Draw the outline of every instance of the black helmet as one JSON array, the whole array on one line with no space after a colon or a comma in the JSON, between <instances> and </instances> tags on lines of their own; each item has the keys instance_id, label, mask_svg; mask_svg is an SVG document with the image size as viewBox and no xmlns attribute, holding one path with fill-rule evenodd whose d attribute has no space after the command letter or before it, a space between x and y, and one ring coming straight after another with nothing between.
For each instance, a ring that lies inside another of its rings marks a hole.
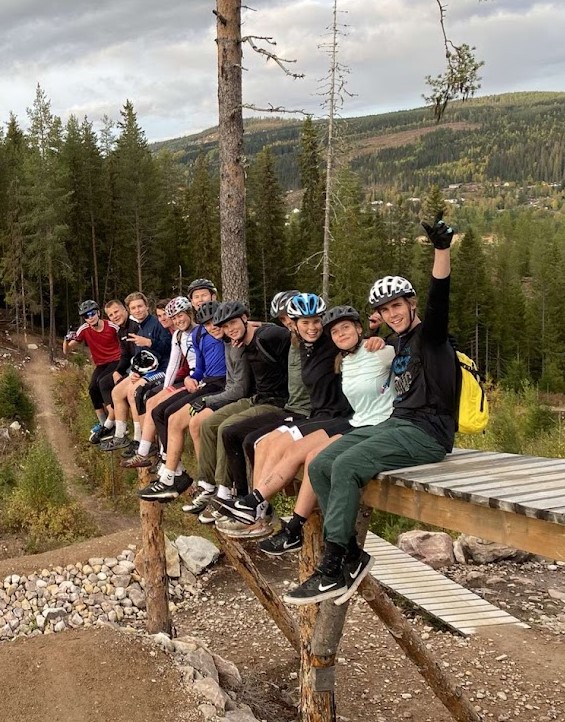
<instances>
[{"instance_id":1,"label":"black helmet","mask_svg":"<svg viewBox=\"0 0 565 722\"><path fill-rule=\"evenodd\" d=\"M217 290L213 282L207 279L203 278L199 278L192 281L188 286L186 294L189 300L192 300L192 294L197 290L204 289L208 289L212 294L217 294Z\"/></svg>"},{"instance_id":2,"label":"black helmet","mask_svg":"<svg viewBox=\"0 0 565 722\"><path fill-rule=\"evenodd\" d=\"M349 320L360 323L361 321L359 312L351 306L347 305L342 305L333 307L326 312L322 318L322 323L325 329L328 331L332 324L338 321L345 320Z\"/></svg>"},{"instance_id":3,"label":"black helmet","mask_svg":"<svg viewBox=\"0 0 565 722\"><path fill-rule=\"evenodd\" d=\"M213 321L214 325L221 326L233 319L241 317L244 315L248 316L249 312L245 305L239 301L231 301L220 303L214 314Z\"/></svg>"},{"instance_id":4,"label":"black helmet","mask_svg":"<svg viewBox=\"0 0 565 722\"><path fill-rule=\"evenodd\" d=\"M82 302L79 306L78 312L80 316L83 316L90 312L95 311L99 312L100 308L97 302L91 299Z\"/></svg>"},{"instance_id":5,"label":"black helmet","mask_svg":"<svg viewBox=\"0 0 565 722\"><path fill-rule=\"evenodd\" d=\"M293 290L277 292L271 301L270 312L272 318L277 318L282 314L286 314L288 302L295 296L300 294L301 292L295 289Z\"/></svg>"},{"instance_id":6,"label":"black helmet","mask_svg":"<svg viewBox=\"0 0 565 722\"><path fill-rule=\"evenodd\" d=\"M146 350L141 350L134 355L131 362L131 369L142 376L143 376L157 369L159 365L159 359L153 352Z\"/></svg>"},{"instance_id":7,"label":"black helmet","mask_svg":"<svg viewBox=\"0 0 565 722\"><path fill-rule=\"evenodd\" d=\"M220 304L218 301L210 301L202 304L202 305L196 313L195 319L198 324L204 324L214 319L214 315Z\"/></svg>"}]
</instances>

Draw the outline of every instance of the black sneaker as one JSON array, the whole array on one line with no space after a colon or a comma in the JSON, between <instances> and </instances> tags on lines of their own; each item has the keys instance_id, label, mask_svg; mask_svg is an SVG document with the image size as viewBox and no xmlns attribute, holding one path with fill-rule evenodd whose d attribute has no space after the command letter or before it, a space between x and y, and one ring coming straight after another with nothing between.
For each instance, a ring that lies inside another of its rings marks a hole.
<instances>
[{"instance_id":1,"label":"black sneaker","mask_svg":"<svg viewBox=\"0 0 565 722\"><path fill-rule=\"evenodd\" d=\"M296 588L283 596L283 601L289 604L296 605L303 605L317 603L337 597L339 597L348 591L343 571L344 570L340 570L337 577L331 577L324 574L317 569L312 576Z\"/></svg>"},{"instance_id":2,"label":"black sneaker","mask_svg":"<svg viewBox=\"0 0 565 722\"><path fill-rule=\"evenodd\" d=\"M102 426L98 425L92 429L90 434L89 441L91 444L96 445L101 443L110 439L114 436L115 427L109 428Z\"/></svg>"},{"instance_id":3,"label":"black sneaker","mask_svg":"<svg viewBox=\"0 0 565 722\"><path fill-rule=\"evenodd\" d=\"M302 533L297 536L293 535L287 524L283 520L281 530L276 534L263 541L258 544L259 549L270 556L279 556L291 552L297 551L302 548Z\"/></svg>"},{"instance_id":4,"label":"black sneaker","mask_svg":"<svg viewBox=\"0 0 565 722\"><path fill-rule=\"evenodd\" d=\"M230 516L243 522L249 524L255 523L266 511L269 504L266 500L255 505L247 503L244 498L226 499L222 499L218 498L214 501L221 507L221 511L225 513L226 516Z\"/></svg>"},{"instance_id":5,"label":"black sneaker","mask_svg":"<svg viewBox=\"0 0 565 722\"><path fill-rule=\"evenodd\" d=\"M179 493L174 484L168 485L159 479L137 492L137 495L142 499L146 501L171 501L178 497Z\"/></svg>"},{"instance_id":6,"label":"black sneaker","mask_svg":"<svg viewBox=\"0 0 565 722\"><path fill-rule=\"evenodd\" d=\"M136 455L138 451L140 442L132 440L129 444L124 450L121 454L121 457L125 459L129 459Z\"/></svg>"},{"instance_id":7,"label":"black sneaker","mask_svg":"<svg viewBox=\"0 0 565 722\"><path fill-rule=\"evenodd\" d=\"M185 492L193 483L193 478L184 470L180 475L176 475L174 481L174 485L179 495Z\"/></svg>"},{"instance_id":8,"label":"black sneaker","mask_svg":"<svg viewBox=\"0 0 565 722\"><path fill-rule=\"evenodd\" d=\"M347 591L335 600L334 604L339 606L343 604L351 598L357 589L361 582L367 575L371 569L375 559L362 549L360 556L354 560L346 560L344 564L343 572L347 587Z\"/></svg>"}]
</instances>

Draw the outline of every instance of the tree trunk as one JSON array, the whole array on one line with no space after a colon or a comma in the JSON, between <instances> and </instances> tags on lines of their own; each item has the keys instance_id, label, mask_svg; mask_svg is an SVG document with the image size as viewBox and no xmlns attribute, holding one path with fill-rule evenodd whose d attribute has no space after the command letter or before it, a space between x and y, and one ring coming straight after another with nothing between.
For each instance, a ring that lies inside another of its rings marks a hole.
<instances>
[{"instance_id":1,"label":"tree trunk","mask_svg":"<svg viewBox=\"0 0 565 722\"><path fill-rule=\"evenodd\" d=\"M141 244L141 239L139 223L139 215L137 207L135 213L135 223L136 245L136 258L137 264L138 286L138 291L142 292L143 288L142 287L142 258L143 256Z\"/></svg>"},{"instance_id":2,"label":"tree trunk","mask_svg":"<svg viewBox=\"0 0 565 722\"><path fill-rule=\"evenodd\" d=\"M93 269L94 278L93 279L93 288L95 300L99 303L103 303L106 299L101 299L99 291L99 282L98 265L96 247L96 232L93 211L91 207L90 212L91 245L92 249Z\"/></svg>"},{"instance_id":3,"label":"tree trunk","mask_svg":"<svg viewBox=\"0 0 565 722\"><path fill-rule=\"evenodd\" d=\"M220 170L220 202L222 289L223 299L239 299L247 304L249 293L245 231L245 180L243 162L242 71L241 20L241 0L216 0L218 64L219 142Z\"/></svg>"},{"instance_id":4,"label":"tree trunk","mask_svg":"<svg viewBox=\"0 0 565 722\"><path fill-rule=\"evenodd\" d=\"M49 347L49 357L51 362L54 362L55 344L56 335L55 320L54 281L53 270L53 261L49 255L48 268L49 302L49 339L48 343Z\"/></svg>"},{"instance_id":5,"label":"tree trunk","mask_svg":"<svg viewBox=\"0 0 565 722\"><path fill-rule=\"evenodd\" d=\"M162 632L172 637L172 623L169 609L168 590L168 581L166 571L165 542L162 526L163 506L159 503L142 501L140 503L140 512L144 567L145 589L147 609L147 620L146 629L148 633L153 634ZM144 488L149 482L149 473L147 469L138 469L139 488Z\"/></svg>"}]
</instances>

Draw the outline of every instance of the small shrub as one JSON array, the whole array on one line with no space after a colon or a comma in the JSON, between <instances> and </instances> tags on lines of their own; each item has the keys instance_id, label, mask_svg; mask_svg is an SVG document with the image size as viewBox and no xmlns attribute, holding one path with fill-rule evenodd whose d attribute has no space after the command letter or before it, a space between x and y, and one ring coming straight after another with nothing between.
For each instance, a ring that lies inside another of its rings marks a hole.
<instances>
[{"instance_id":1,"label":"small shrub","mask_svg":"<svg viewBox=\"0 0 565 722\"><path fill-rule=\"evenodd\" d=\"M18 420L28 425L32 424L34 413L34 408L33 403L26 391L20 375L14 367L6 366L0 370L0 414L3 418L11 420Z\"/></svg>"},{"instance_id":2,"label":"small shrub","mask_svg":"<svg viewBox=\"0 0 565 722\"><path fill-rule=\"evenodd\" d=\"M22 472L18 479L14 495L23 506L29 510L39 512L48 507L60 506L66 503L68 499L63 471L50 446L45 440L39 439L33 444L24 460Z\"/></svg>"}]
</instances>

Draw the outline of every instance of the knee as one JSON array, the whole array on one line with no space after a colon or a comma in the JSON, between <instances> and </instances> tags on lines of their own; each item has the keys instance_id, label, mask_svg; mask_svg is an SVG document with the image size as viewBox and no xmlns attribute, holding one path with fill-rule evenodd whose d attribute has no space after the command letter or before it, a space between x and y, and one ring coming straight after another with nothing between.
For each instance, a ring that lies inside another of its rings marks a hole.
<instances>
[{"instance_id":1,"label":"knee","mask_svg":"<svg viewBox=\"0 0 565 722\"><path fill-rule=\"evenodd\" d=\"M325 477L330 478L332 473L333 464L332 459L330 459L322 452L315 454L312 451L313 457L309 464L309 475L312 482L314 484L316 479Z\"/></svg>"}]
</instances>

